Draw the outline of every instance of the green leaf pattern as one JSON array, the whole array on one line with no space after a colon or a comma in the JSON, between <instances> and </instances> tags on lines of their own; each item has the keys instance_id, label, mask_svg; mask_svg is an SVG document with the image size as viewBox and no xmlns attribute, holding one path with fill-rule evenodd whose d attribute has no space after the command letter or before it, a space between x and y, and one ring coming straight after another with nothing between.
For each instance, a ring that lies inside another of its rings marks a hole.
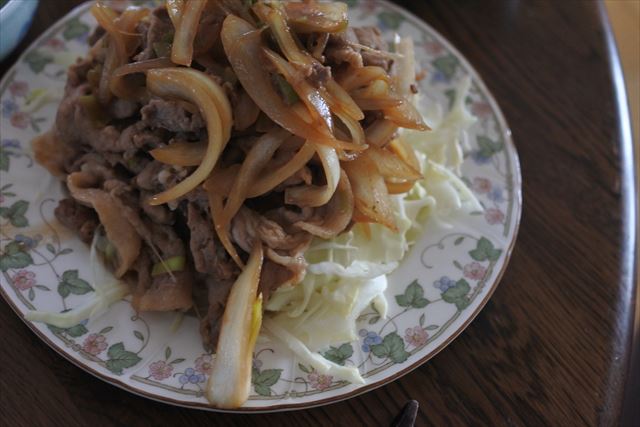
<instances>
[{"instance_id":1,"label":"green leaf pattern","mask_svg":"<svg viewBox=\"0 0 640 427\"><path fill-rule=\"evenodd\" d=\"M14 203L9 207L0 207L0 217L4 218L9 220L10 224L18 228L26 227L30 224L25 216L29 206L29 202L23 200L19 200Z\"/></svg>"},{"instance_id":2,"label":"green leaf pattern","mask_svg":"<svg viewBox=\"0 0 640 427\"><path fill-rule=\"evenodd\" d=\"M394 296L399 306L409 308L414 308L418 309L423 308L430 302L424 296L424 291L421 285L420 286L415 279L405 290L404 294Z\"/></svg>"},{"instance_id":3,"label":"green leaf pattern","mask_svg":"<svg viewBox=\"0 0 640 427\"><path fill-rule=\"evenodd\" d=\"M63 37L67 40L77 38L83 36L89 32L89 26L82 22L77 17L70 20L63 32Z\"/></svg>"},{"instance_id":4,"label":"green leaf pattern","mask_svg":"<svg viewBox=\"0 0 640 427\"><path fill-rule=\"evenodd\" d=\"M432 64L436 70L440 72L449 81L453 76L458 68L459 62L458 58L452 54L448 54L448 55L440 57L434 60Z\"/></svg>"},{"instance_id":5,"label":"green leaf pattern","mask_svg":"<svg viewBox=\"0 0 640 427\"><path fill-rule=\"evenodd\" d=\"M494 248L494 246L489 240L483 237L478 240L477 245L475 249L469 252L469 254L474 260L479 261L486 261L486 260L494 262L498 260L502 252L502 250Z\"/></svg>"},{"instance_id":6,"label":"green leaf pattern","mask_svg":"<svg viewBox=\"0 0 640 427\"><path fill-rule=\"evenodd\" d=\"M323 355L326 359L331 361L339 365L344 366L346 360L348 360L353 354L353 346L349 343L345 343L337 347L331 346L328 351L324 352Z\"/></svg>"},{"instance_id":7,"label":"green leaf pattern","mask_svg":"<svg viewBox=\"0 0 640 427\"><path fill-rule=\"evenodd\" d=\"M405 344L402 338L395 332L391 332L384 337L381 344L373 345L371 347L371 352L376 356L380 358L388 358L395 363L401 363L407 360L409 354L405 349Z\"/></svg>"},{"instance_id":8,"label":"green leaf pattern","mask_svg":"<svg viewBox=\"0 0 640 427\"><path fill-rule=\"evenodd\" d=\"M468 296L470 289L468 282L464 279L459 279L454 286L448 289L442 293L442 299L448 303L455 304L458 310L462 310L467 307L470 303Z\"/></svg>"},{"instance_id":9,"label":"green leaf pattern","mask_svg":"<svg viewBox=\"0 0 640 427\"><path fill-rule=\"evenodd\" d=\"M272 392L271 387L277 383L282 373L282 369L266 369L262 371L254 368L252 376L252 383L254 387L255 392L259 395L264 396L271 396Z\"/></svg>"},{"instance_id":10,"label":"green leaf pattern","mask_svg":"<svg viewBox=\"0 0 640 427\"><path fill-rule=\"evenodd\" d=\"M119 342L110 346L107 351L107 354L109 358L106 362L106 368L115 374L120 375L122 374L124 369L132 367L142 360L137 354L126 350L123 343Z\"/></svg>"},{"instance_id":11,"label":"green leaf pattern","mask_svg":"<svg viewBox=\"0 0 640 427\"><path fill-rule=\"evenodd\" d=\"M68 270L63 273L62 278L58 285L58 293L64 298L68 297L70 294L79 295L83 295L94 290L89 283L82 279L78 275L78 270Z\"/></svg>"},{"instance_id":12,"label":"green leaf pattern","mask_svg":"<svg viewBox=\"0 0 640 427\"><path fill-rule=\"evenodd\" d=\"M38 74L42 72L46 66L54 61L54 59L51 55L46 53L39 50L33 50L27 54L24 60L35 74Z\"/></svg>"},{"instance_id":13,"label":"green leaf pattern","mask_svg":"<svg viewBox=\"0 0 640 427\"><path fill-rule=\"evenodd\" d=\"M502 141L494 141L489 138L485 136L479 136L476 138L478 145L478 155L483 158L489 158L503 150L504 147Z\"/></svg>"},{"instance_id":14,"label":"green leaf pattern","mask_svg":"<svg viewBox=\"0 0 640 427\"><path fill-rule=\"evenodd\" d=\"M26 267L33 263L33 260L30 254L26 252L20 244L15 241L10 241L0 253L0 271L6 272L10 269L18 269Z\"/></svg>"}]
</instances>

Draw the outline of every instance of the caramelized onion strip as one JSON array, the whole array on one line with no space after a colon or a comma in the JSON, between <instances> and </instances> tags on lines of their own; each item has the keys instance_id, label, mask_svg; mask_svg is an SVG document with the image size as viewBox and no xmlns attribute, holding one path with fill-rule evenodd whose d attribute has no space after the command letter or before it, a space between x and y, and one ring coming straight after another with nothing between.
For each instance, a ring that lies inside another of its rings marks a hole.
<instances>
[{"instance_id":1,"label":"caramelized onion strip","mask_svg":"<svg viewBox=\"0 0 640 427\"><path fill-rule=\"evenodd\" d=\"M178 141L165 146L154 149L149 152L154 159L163 163L180 166L198 166L207 152L207 145L206 141L198 142L190 142Z\"/></svg>"},{"instance_id":2,"label":"caramelized onion strip","mask_svg":"<svg viewBox=\"0 0 640 427\"><path fill-rule=\"evenodd\" d=\"M285 191L285 203L296 205L302 207L315 207L324 205L330 200L336 190L340 177L340 162L337 153L333 148L320 144L316 144L316 151L322 163L327 185L321 186L312 185L306 186L289 187Z\"/></svg>"},{"instance_id":3,"label":"caramelized onion strip","mask_svg":"<svg viewBox=\"0 0 640 427\"><path fill-rule=\"evenodd\" d=\"M367 218L372 222L379 223L394 231L398 231L385 182L383 178L378 171L376 164L367 156L361 156L354 160L349 162L343 162L342 166L347 174L353 190L354 198L354 205L359 215Z\"/></svg>"},{"instance_id":4,"label":"caramelized onion strip","mask_svg":"<svg viewBox=\"0 0 640 427\"><path fill-rule=\"evenodd\" d=\"M241 166L236 179L230 191L229 196L225 204L220 226L227 228L231 220L246 199L250 189L258 179L263 169L271 159L278 148L282 143L290 134L285 129L279 129L264 135L254 143Z\"/></svg>"},{"instance_id":5,"label":"caramelized onion strip","mask_svg":"<svg viewBox=\"0 0 640 427\"><path fill-rule=\"evenodd\" d=\"M230 137L232 122L231 106L222 88L207 75L197 70L184 68L166 68L147 71L147 86L150 92L159 97L184 99L196 105L205 119L208 136L207 150L198 168L189 176L173 187L151 198L150 203L154 205L162 204L178 198L189 192L206 179L214 168L218 159Z\"/></svg>"},{"instance_id":6,"label":"caramelized onion strip","mask_svg":"<svg viewBox=\"0 0 640 427\"><path fill-rule=\"evenodd\" d=\"M352 218L354 206L354 198L349 180L345 172L341 171L340 179L336 190L327 206L326 214L320 222L308 222L300 221L295 223L294 226L320 238L327 239L333 238L346 229Z\"/></svg>"},{"instance_id":7,"label":"caramelized onion strip","mask_svg":"<svg viewBox=\"0 0 640 427\"><path fill-rule=\"evenodd\" d=\"M207 191L209 206L213 222L213 226L220 241L227 252L238 266L242 269L244 265L237 252L235 247L230 239L229 232L229 227L222 226L223 222L223 197L214 191L215 182L213 181L213 177L209 177L203 187Z\"/></svg>"},{"instance_id":8,"label":"caramelized onion strip","mask_svg":"<svg viewBox=\"0 0 640 427\"><path fill-rule=\"evenodd\" d=\"M198 29L201 16L207 3L207 0L190 0L183 6L182 11L178 20L173 40L171 55L171 60L175 63L181 65L190 66L193 58L194 46L195 37Z\"/></svg>"}]
</instances>

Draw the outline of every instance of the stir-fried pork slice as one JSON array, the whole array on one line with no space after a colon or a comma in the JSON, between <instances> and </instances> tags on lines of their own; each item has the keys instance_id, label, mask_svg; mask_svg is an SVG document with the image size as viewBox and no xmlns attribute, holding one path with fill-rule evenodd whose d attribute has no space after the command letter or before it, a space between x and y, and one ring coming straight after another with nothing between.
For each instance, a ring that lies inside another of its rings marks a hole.
<instances>
[{"instance_id":1,"label":"stir-fried pork slice","mask_svg":"<svg viewBox=\"0 0 640 427\"><path fill-rule=\"evenodd\" d=\"M55 209L54 213L59 222L69 229L77 233L81 240L85 243L91 243L96 229L100 224L96 212L92 209L80 204L72 198L66 198L61 200Z\"/></svg>"},{"instance_id":2,"label":"stir-fried pork slice","mask_svg":"<svg viewBox=\"0 0 640 427\"><path fill-rule=\"evenodd\" d=\"M174 132L194 132L199 131L205 127L205 122L195 106L190 111L186 109L187 104L181 101L167 101L159 99L153 99L141 109L142 118L150 128L162 128Z\"/></svg>"}]
</instances>

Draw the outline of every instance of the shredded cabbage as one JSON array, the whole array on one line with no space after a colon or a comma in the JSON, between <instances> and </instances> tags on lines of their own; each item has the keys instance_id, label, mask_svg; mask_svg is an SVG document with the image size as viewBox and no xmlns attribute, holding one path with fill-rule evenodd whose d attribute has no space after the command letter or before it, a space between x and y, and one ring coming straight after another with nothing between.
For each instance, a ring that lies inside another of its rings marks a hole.
<instances>
[{"instance_id":1,"label":"shredded cabbage","mask_svg":"<svg viewBox=\"0 0 640 427\"><path fill-rule=\"evenodd\" d=\"M386 317L387 303L384 295L387 285L387 275L396 269L410 247L422 233L429 219L446 226L445 220L452 212L482 210L482 206L459 176L463 155L465 132L477 119L466 110L465 102L470 86L470 79L462 79L456 90L456 95L451 110L444 115L441 108L420 109L432 129L428 132L403 130L400 137L414 148L421 165L422 179L406 194L391 196L392 206L399 229L397 233L379 224L369 224L369 235L361 224L331 240L315 239L304 256L308 263L307 274L298 286L281 288L275 291L265 308L272 313L264 322L265 328L272 336L286 345L302 361L310 365L320 373L327 373L337 379L361 383L362 378L356 367L338 365L323 358L318 351L328 347L357 339L356 321L361 312L372 303L382 317Z\"/></svg>"}]
</instances>

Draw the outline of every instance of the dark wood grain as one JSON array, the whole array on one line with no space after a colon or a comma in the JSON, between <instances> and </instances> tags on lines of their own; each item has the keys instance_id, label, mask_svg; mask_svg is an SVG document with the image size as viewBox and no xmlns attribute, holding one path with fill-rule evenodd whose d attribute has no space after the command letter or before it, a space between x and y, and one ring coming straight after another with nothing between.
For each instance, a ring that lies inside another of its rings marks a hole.
<instances>
[{"instance_id":1,"label":"dark wood grain","mask_svg":"<svg viewBox=\"0 0 640 427\"><path fill-rule=\"evenodd\" d=\"M262 415L225 415L173 407L138 397L98 380L63 359L35 337L6 304L0 304L0 424L13 426L222 425L388 425L409 398L420 401L417 425L616 425L619 421L630 357L635 285L634 245L635 241L631 145L625 106L619 103L622 83L615 71L619 61L613 48L607 18L596 1L546 1L404 0L405 5L447 37L474 65L498 100L511 126L522 164L524 208L518 240L509 267L492 299L471 326L455 341L431 361L396 382L348 401L310 410ZM34 25L17 53L79 1L41 0ZM17 58L16 52L0 65L2 75ZM638 406L638 395L626 398L630 405Z\"/></svg>"}]
</instances>

